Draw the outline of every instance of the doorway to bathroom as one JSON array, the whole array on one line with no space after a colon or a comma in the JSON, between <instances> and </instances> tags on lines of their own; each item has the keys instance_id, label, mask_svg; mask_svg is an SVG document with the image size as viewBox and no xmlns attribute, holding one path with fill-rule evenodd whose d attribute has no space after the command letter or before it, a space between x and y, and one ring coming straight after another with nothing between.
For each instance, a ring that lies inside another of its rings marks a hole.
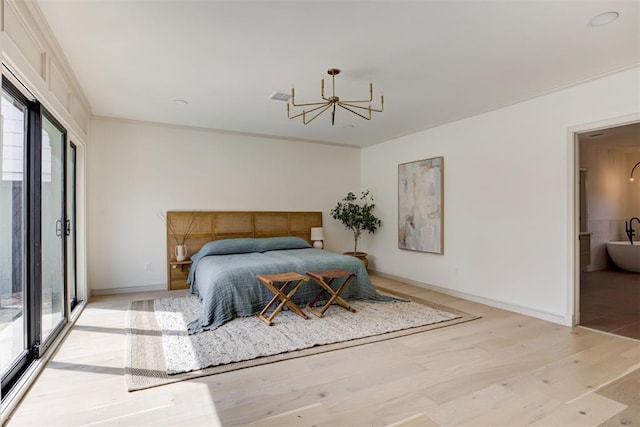
<instances>
[{"instance_id":1,"label":"doorway to bathroom","mask_svg":"<svg viewBox=\"0 0 640 427\"><path fill-rule=\"evenodd\" d=\"M640 166L634 168L640 161L640 122L590 131L577 134L578 158L576 163L578 167L579 243L579 325L598 330L640 340L640 224L634 220L630 226L630 218L640 217ZM623 259L618 258L617 250L623 250ZM633 237L630 230L635 232Z\"/></svg>"}]
</instances>

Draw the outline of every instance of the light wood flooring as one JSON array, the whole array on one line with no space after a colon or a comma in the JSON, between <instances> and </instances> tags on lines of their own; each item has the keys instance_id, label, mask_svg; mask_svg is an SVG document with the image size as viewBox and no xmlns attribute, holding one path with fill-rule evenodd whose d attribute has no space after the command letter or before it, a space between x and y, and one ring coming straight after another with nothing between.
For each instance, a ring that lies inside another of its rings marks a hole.
<instances>
[{"instance_id":1,"label":"light wood flooring","mask_svg":"<svg viewBox=\"0 0 640 427\"><path fill-rule=\"evenodd\" d=\"M484 317L479 320L391 340L226 373L130 393L125 390L123 374L125 338L123 331L128 300L165 296L167 292L99 297L90 302L64 343L9 421L9 426L162 426L166 425L283 426L517 426L521 425L556 426L640 425L640 342L582 328L569 328L374 276L373 283Z\"/></svg>"}]
</instances>

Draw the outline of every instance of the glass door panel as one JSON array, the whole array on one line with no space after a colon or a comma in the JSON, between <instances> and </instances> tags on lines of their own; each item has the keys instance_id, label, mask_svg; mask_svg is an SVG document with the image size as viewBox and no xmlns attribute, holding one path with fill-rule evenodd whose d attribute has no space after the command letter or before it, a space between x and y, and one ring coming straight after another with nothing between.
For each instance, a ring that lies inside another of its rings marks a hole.
<instances>
[{"instance_id":1,"label":"glass door panel","mask_svg":"<svg viewBox=\"0 0 640 427\"><path fill-rule=\"evenodd\" d=\"M41 335L43 343L50 334L65 318L65 284L64 251L65 222L64 217L64 160L65 134L43 114L42 121L42 151L41 198L42 280Z\"/></svg>"},{"instance_id":2,"label":"glass door panel","mask_svg":"<svg viewBox=\"0 0 640 427\"><path fill-rule=\"evenodd\" d=\"M66 226L67 242L67 284L69 292L69 302L71 311L78 302L77 292L76 271L76 147L72 142L69 146L69 151L67 171L68 171L67 202L67 222Z\"/></svg>"},{"instance_id":3,"label":"glass door panel","mask_svg":"<svg viewBox=\"0 0 640 427\"><path fill-rule=\"evenodd\" d=\"M3 380L19 359L27 355L26 329L27 309L25 290L25 213L25 189L26 176L25 165L26 117L27 111L26 107L4 91L1 98L2 136L0 143L0 239L1 243L0 248L0 366Z\"/></svg>"}]
</instances>

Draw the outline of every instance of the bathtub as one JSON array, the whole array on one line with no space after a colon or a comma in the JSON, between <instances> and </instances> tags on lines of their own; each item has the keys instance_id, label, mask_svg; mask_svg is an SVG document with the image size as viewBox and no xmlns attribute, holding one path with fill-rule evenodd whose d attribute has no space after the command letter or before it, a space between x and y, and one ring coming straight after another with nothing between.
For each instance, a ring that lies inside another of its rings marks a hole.
<instances>
[{"instance_id":1,"label":"bathtub","mask_svg":"<svg viewBox=\"0 0 640 427\"><path fill-rule=\"evenodd\" d=\"M631 272L640 273L640 241L635 241L632 246L629 241L615 241L607 243L607 251L614 264L625 271Z\"/></svg>"}]
</instances>

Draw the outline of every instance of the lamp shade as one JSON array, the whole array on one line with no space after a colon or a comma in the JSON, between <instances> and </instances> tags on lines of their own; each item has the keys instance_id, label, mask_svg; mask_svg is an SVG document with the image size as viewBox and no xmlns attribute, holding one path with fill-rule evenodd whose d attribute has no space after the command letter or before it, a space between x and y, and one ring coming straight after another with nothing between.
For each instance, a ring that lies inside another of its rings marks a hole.
<instances>
[{"instance_id":1,"label":"lamp shade","mask_svg":"<svg viewBox=\"0 0 640 427\"><path fill-rule=\"evenodd\" d=\"M313 241L324 240L324 232L323 227L312 227L311 230L311 240Z\"/></svg>"}]
</instances>

